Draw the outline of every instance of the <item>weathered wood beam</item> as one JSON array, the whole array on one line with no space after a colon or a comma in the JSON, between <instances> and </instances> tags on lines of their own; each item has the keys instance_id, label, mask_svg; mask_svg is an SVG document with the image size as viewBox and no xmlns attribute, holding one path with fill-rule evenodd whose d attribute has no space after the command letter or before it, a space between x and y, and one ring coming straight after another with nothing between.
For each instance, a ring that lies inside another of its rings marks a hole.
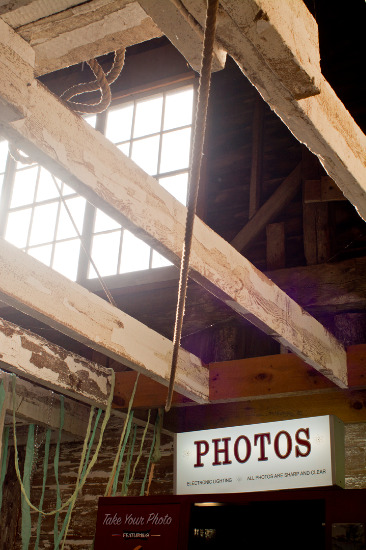
<instances>
[{"instance_id":1,"label":"weathered wood beam","mask_svg":"<svg viewBox=\"0 0 366 550\"><path fill-rule=\"evenodd\" d=\"M7 303L81 342L106 355L167 385L169 377L172 348L172 342L150 329L97 296L37 261L3 240L0 240L0 297ZM182 349L179 357L176 390L190 398L201 402L208 398L208 372L199 359ZM74 370L78 370L82 380L89 371L76 363ZM33 357L36 372L37 358ZM49 351L50 357L54 358L54 352ZM63 369L68 361L66 357ZM42 361L38 360L38 364L42 365ZM26 349L25 357L29 356ZM89 379L94 380L95 374Z\"/></svg>"},{"instance_id":2,"label":"weathered wood beam","mask_svg":"<svg viewBox=\"0 0 366 550\"><path fill-rule=\"evenodd\" d=\"M345 201L346 199L342 192L336 185L334 181L328 176L323 176L318 180L306 180L304 183L303 197L303 201L305 204L310 203L328 202L339 201Z\"/></svg>"},{"instance_id":3,"label":"weathered wood beam","mask_svg":"<svg viewBox=\"0 0 366 550\"><path fill-rule=\"evenodd\" d=\"M83 402L106 409L111 388L111 371L94 362L89 361L78 355L62 348L29 331L23 329L5 320L0 318L0 366L7 370L34 382Z\"/></svg>"},{"instance_id":4,"label":"weathered wood beam","mask_svg":"<svg viewBox=\"0 0 366 550\"><path fill-rule=\"evenodd\" d=\"M355 258L341 262L276 270L265 272L269 278L304 308L312 312L327 312L364 311L366 307L366 258Z\"/></svg>"},{"instance_id":5,"label":"weathered wood beam","mask_svg":"<svg viewBox=\"0 0 366 550\"><path fill-rule=\"evenodd\" d=\"M140 6L137 2L130 0L91 0L61 12L17 28L17 32L33 46L36 55L35 72L38 76L47 73L103 55L120 48L130 46L154 38L162 36L162 32Z\"/></svg>"},{"instance_id":6,"label":"weathered wood beam","mask_svg":"<svg viewBox=\"0 0 366 550\"><path fill-rule=\"evenodd\" d=\"M25 118L12 123L0 123L0 131L36 160L44 164L92 202L172 260L176 264L180 263L187 209L176 200L105 138L74 113L69 110L37 81L29 78L31 68L17 52L19 41L25 42L0 20L0 31L5 26L0 36L0 95L24 113ZM277 287L240 254L196 217L191 258L191 277L235 311L297 354L313 367L343 387L347 384L345 351L341 344L321 325ZM5 271L15 271L8 277L14 281L14 288L9 287L5 276L1 279L1 299L16 303L18 308L35 312L40 307L35 295L36 289L44 309L36 314L70 333L68 317L70 308L64 298L75 294L75 299L83 292L75 286L60 294L66 283L62 277L56 285L56 275L43 267L30 263L28 268L37 271L36 280L31 280L24 265L32 261L2 242L2 251ZM89 331L82 313L98 298L88 297L90 304L80 304L75 328L79 338L84 339L97 350L100 345L100 333ZM141 365L139 351L132 347L130 365L166 380L166 362L161 360L162 352L151 352L156 360L159 355L159 368L150 369L145 355ZM182 369L182 385L178 382L179 391L190 398L192 392L204 398L204 376L201 371L194 384L186 378L192 375L190 359L188 370ZM118 360L115 354L126 358L126 349L117 349L110 327L105 327L106 354ZM60 307L54 312L56 299L50 300L43 290L43 285L52 287L51 295L59 296ZM18 264L23 265L24 286L19 285ZM6 267L7 255L12 255L13 268ZM96 323L91 311L88 316L89 324ZM23 291L29 284L33 289L28 293ZM54 321L63 314L62 322ZM142 336L142 345L147 343ZM104 309L111 307L105 304Z\"/></svg>"},{"instance_id":7,"label":"weathered wood beam","mask_svg":"<svg viewBox=\"0 0 366 550\"><path fill-rule=\"evenodd\" d=\"M366 137L354 121L329 84L320 73L319 64L317 60L318 52L316 24L302 0L274 2L270 0L222 0L217 29L217 38L237 63L243 72L258 90L263 98L283 121L298 140L306 145L320 160L327 172L331 176L347 198L357 209L361 217L366 218ZM303 81L302 74L314 79L316 89L320 89L320 94L299 100ZM193 0L183 0L184 4L193 16L202 24L204 17L204 2ZM311 52L309 63L305 58L308 51ZM304 70L301 75L301 65Z\"/></svg>"},{"instance_id":8,"label":"weathered wood beam","mask_svg":"<svg viewBox=\"0 0 366 550\"><path fill-rule=\"evenodd\" d=\"M349 391L338 388L334 388L317 392L303 393L299 395L265 399L255 399L237 402L188 406L184 407L174 407L164 416L164 427L171 432L193 431L212 428L253 424L332 414L336 416L345 423L351 423L366 422L366 390Z\"/></svg>"},{"instance_id":9,"label":"weathered wood beam","mask_svg":"<svg viewBox=\"0 0 366 550\"><path fill-rule=\"evenodd\" d=\"M55 13L60 12L78 4L82 3L82 0L54 0L51 2L45 2L42 0L17 0L16 2L3 0L0 6L0 14L5 22L14 28L16 28L22 25L45 18Z\"/></svg>"},{"instance_id":10,"label":"weathered wood beam","mask_svg":"<svg viewBox=\"0 0 366 550\"><path fill-rule=\"evenodd\" d=\"M203 32L202 28L187 11L179 0L138 0L144 10L185 58L193 69L199 72L201 67L201 63L203 46ZM224 68L226 59L226 52L217 42L214 47L212 70L217 71Z\"/></svg>"},{"instance_id":11,"label":"weathered wood beam","mask_svg":"<svg viewBox=\"0 0 366 550\"><path fill-rule=\"evenodd\" d=\"M58 429L60 425L60 400L59 395L48 389L23 379L17 377L16 382L16 399L15 404L16 420L22 420L26 422ZM65 397L64 400L64 432L84 439L89 420L90 406ZM9 425L12 425L13 406L11 374L2 372L1 377L8 382L8 397L6 409L9 420Z\"/></svg>"},{"instance_id":12,"label":"weathered wood beam","mask_svg":"<svg viewBox=\"0 0 366 550\"><path fill-rule=\"evenodd\" d=\"M266 261L267 269L272 270L284 268L286 264L285 230L285 225L283 221L278 223L271 223L266 226Z\"/></svg>"},{"instance_id":13,"label":"weathered wood beam","mask_svg":"<svg viewBox=\"0 0 366 550\"><path fill-rule=\"evenodd\" d=\"M230 243L237 251L243 251L254 239L274 218L294 197L301 184L301 165L299 164L284 180L271 196L259 209L247 223L238 233Z\"/></svg>"},{"instance_id":14,"label":"weathered wood beam","mask_svg":"<svg viewBox=\"0 0 366 550\"><path fill-rule=\"evenodd\" d=\"M267 399L312 393L316 394L325 390L334 388L333 383L313 369L292 353L211 363L209 365L210 404L230 402L250 401L254 399ZM350 346L347 349L347 363L349 382L349 390L366 390L366 344ZM140 377L134 400L134 408L156 408L164 406L166 397L163 386L146 377ZM126 409L134 386L136 376L135 372L117 372L114 399L114 404L116 408ZM176 393L173 399L173 405L181 409L185 405L191 406L193 402Z\"/></svg>"}]
</instances>

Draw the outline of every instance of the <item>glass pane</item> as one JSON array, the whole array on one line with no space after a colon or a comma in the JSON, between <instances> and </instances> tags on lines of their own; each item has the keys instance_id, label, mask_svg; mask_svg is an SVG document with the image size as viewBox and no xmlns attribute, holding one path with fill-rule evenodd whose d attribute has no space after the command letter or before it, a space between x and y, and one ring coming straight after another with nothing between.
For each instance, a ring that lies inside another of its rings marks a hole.
<instances>
[{"instance_id":1,"label":"glass pane","mask_svg":"<svg viewBox=\"0 0 366 550\"><path fill-rule=\"evenodd\" d=\"M159 149L159 136L155 136L133 142L132 147L132 153L131 158L146 172L151 175L157 174L158 151Z\"/></svg>"},{"instance_id":2,"label":"glass pane","mask_svg":"<svg viewBox=\"0 0 366 550\"><path fill-rule=\"evenodd\" d=\"M61 188L61 182L50 173L50 172L43 168L40 168L40 173L39 180L36 197L36 201L38 202L55 198L60 197L56 186L55 179L60 190Z\"/></svg>"},{"instance_id":3,"label":"glass pane","mask_svg":"<svg viewBox=\"0 0 366 550\"><path fill-rule=\"evenodd\" d=\"M131 136L131 129L133 113L133 103L130 103L120 108L114 109L109 111L107 117L106 130L105 134L108 139L114 143L129 140Z\"/></svg>"},{"instance_id":4,"label":"glass pane","mask_svg":"<svg viewBox=\"0 0 366 550\"><path fill-rule=\"evenodd\" d=\"M37 176L39 166L35 166L30 168L17 171L15 175L14 183L12 193L12 197L10 207L15 207L33 203Z\"/></svg>"},{"instance_id":5,"label":"glass pane","mask_svg":"<svg viewBox=\"0 0 366 550\"><path fill-rule=\"evenodd\" d=\"M28 249L28 254L33 257L45 264L45 265L50 266L51 259L52 245L44 245L46 246L41 246Z\"/></svg>"},{"instance_id":6,"label":"glass pane","mask_svg":"<svg viewBox=\"0 0 366 550\"><path fill-rule=\"evenodd\" d=\"M32 209L28 208L20 211L9 213L7 223L5 235L5 239L12 244L16 246L21 248L26 246Z\"/></svg>"},{"instance_id":7,"label":"glass pane","mask_svg":"<svg viewBox=\"0 0 366 550\"><path fill-rule=\"evenodd\" d=\"M5 170L8 153L8 142L4 140L2 141L0 141L0 173L3 173Z\"/></svg>"},{"instance_id":8,"label":"glass pane","mask_svg":"<svg viewBox=\"0 0 366 550\"><path fill-rule=\"evenodd\" d=\"M184 205L186 205L187 201L188 177L188 172L173 176L158 179L160 184L160 185L166 189L170 193L180 202Z\"/></svg>"},{"instance_id":9,"label":"glass pane","mask_svg":"<svg viewBox=\"0 0 366 550\"><path fill-rule=\"evenodd\" d=\"M54 240L54 236L57 212L58 208L58 202L55 202L35 207L29 243L31 245L46 243Z\"/></svg>"},{"instance_id":10,"label":"glass pane","mask_svg":"<svg viewBox=\"0 0 366 550\"><path fill-rule=\"evenodd\" d=\"M85 210L86 200L81 197L76 197L74 198L68 199L65 201L68 208L70 212L72 218L80 234L82 232ZM64 204L61 204L61 208L56 237L58 241L59 240L78 236L75 230L70 218L69 214L65 208Z\"/></svg>"},{"instance_id":11,"label":"glass pane","mask_svg":"<svg viewBox=\"0 0 366 550\"><path fill-rule=\"evenodd\" d=\"M76 240L74 240L56 243L55 247L55 251L53 263L53 269L64 275L75 282L77 275L78 264L80 249L80 242L77 238Z\"/></svg>"},{"instance_id":12,"label":"glass pane","mask_svg":"<svg viewBox=\"0 0 366 550\"><path fill-rule=\"evenodd\" d=\"M150 251L150 247L145 243L125 229L123 236L122 251L121 260L120 273L125 273L149 268Z\"/></svg>"},{"instance_id":13,"label":"glass pane","mask_svg":"<svg viewBox=\"0 0 366 550\"><path fill-rule=\"evenodd\" d=\"M159 132L161 128L161 122L163 98L162 96L152 98L140 101L136 105L134 132L133 137L136 138Z\"/></svg>"},{"instance_id":14,"label":"glass pane","mask_svg":"<svg viewBox=\"0 0 366 550\"><path fill-rule=\"evenodd\" d=\"M126 142L128 143L124 143L117 146L126 156L129 156L130 152L130 142Z\"/></svg>"},{"instance_id":15,"label":"glass pane","mask_svg":"<svg viewBox=\"0 0 366 550\"><path fill-rule=\"evenodd\" d=\"M4 175L0 175L0 197L1 195L2 188L4 177Z\"/></svg>"},{"instance_id":16,"label":"glass pane","mask_svg":"<svg viewBox=\"0 0 366 550\"><path fill-rule=\"evenodd\" d=\"M164 267L165 266L173 265L172 263L159 253L157 251L153 250L152 259L152 268Z\"/></svg>"},{"instance_id":17,"label":"glass pane","mask_svg":"<svg viewBox=\"0 0 366 550\"><path fill-rule=\"evenodd\" d=\"M92 258L101 276L113 275L117 273L118 256L120 243L121 231L116 231L114 232L93 236L92 249ZM92 266L90 266L89 273L89 278L93 278L97 277L96 273Z\"/></svg>"},{"instance_id":18,"label":"glass pane","mask_svg":"<svg viewBox=\"0 0 366 550\"><path fill-rule=\"evenodd\" d=\"M94 228L94 232L97 233L103 231L111 230L121 228L120 224L114 220L109 216L99 209L97 209L96 214Z\"/></svg>"},{"instance_id":19,"label":"glass pane","mask_svg":"<svg viewBox=\"0 0 366 550\"><path fill-rule=\"evenodd\" d=\"M63 182L62 191L63 196L71 195L72 194L76 194L75 190L70 187L64 183Z\"/></svg>"},{"instance_id":20,"label":"glass pane","mask_svg":"<svg viewBox=\"0 0 366 550\"><path fill-rule=\"evenodd\" d=\"M190 88L172 93L166 95L164 122L164 130L181 127L180 126L190 125L192 122L193 96L194 98L193 87Z\"/></svg>"},{"instance_id":21,"label":"glass pane","mask_svg":"<svg viewBox=\"0 0 366 550\"><path fill-rule=\"evenodd\" d=\"M95 114L90 114L92 115L87 115L83 116L84 120L91 126L95 129L96 123L97 118Z\"/></svg>"},{"instance_id":22,"label":"glass pane","mask_svg":"<svg viewBox=\"0 0 366 550\"><path fill-rule=\"evenodd\" d=\"M186 129L174 131L163 135L162 142L162 151L161 158L160 173L186 168L189 166L190 151L191 129L187 127Z\"/></svg>"}]
</instances>

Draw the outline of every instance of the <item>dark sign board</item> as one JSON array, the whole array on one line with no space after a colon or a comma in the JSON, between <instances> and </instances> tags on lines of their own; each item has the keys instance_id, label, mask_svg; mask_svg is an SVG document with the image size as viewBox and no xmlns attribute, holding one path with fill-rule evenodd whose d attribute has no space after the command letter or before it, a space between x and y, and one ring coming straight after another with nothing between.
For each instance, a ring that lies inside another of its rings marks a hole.
<instances>
[{"instance_id":1,"label":"dark sign board","mask_svg":"<svg viewBox=\"0 0 366 550\"><path fill-rule=\"evenodd\" d=\"M180 512L181 505L176 503L166 504L147 503L143 504L132 504L124 503L118 498L104 498L99 500L96 532L94 550L101 550L156 550L166 549L173 550L178 548L178 539Z\"/></svg>"}]
</instances>

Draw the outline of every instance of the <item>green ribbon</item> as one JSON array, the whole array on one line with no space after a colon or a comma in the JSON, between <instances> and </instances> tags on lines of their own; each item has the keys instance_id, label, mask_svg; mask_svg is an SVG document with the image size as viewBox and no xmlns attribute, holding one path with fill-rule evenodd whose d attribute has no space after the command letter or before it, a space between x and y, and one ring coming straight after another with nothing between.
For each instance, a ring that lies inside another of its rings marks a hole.
<instances>
[{"instance_id":1,"label":"green ribbon","mask_svg":"<svg viewBox=\"0 0 366 550\"><path fill-rule=\"evenodd\" d=\"M30 424L28 430L28 434L24 467L23 478L23 483L25 492L28 498L30 497L30 483L34 454L34 424ZM21 505L22 517L21 530L22 550L28 550L31 534L31 524L30 507L22 494Z\"/></svg>"},{"instance_id":2,"label":"green ribbon","mask_svg":"<svg viewBox=\"0 0 366 550\"><path fill-rule=\"evenodd\" d=\"M42 510L44 499L48 468L49 454L50 443L52 430L48 427L46 434L44 455L43 472L43 476L42 491L40 500L39 505L39 509ZM38 550L40 535L41 525L43 517L40 511L38 518L35 547L35 550Z\"/></svg>"}]
</instances>

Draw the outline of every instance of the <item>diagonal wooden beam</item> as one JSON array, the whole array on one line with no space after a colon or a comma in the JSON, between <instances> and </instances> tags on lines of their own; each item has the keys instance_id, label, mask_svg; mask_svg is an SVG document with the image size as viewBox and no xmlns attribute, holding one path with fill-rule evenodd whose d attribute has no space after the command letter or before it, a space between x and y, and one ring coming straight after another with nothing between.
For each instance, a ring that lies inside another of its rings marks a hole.
<instances>
[{"instance_id":1,"label":"diagonal wooden beam","mask_svg":"<svg viewBox=\"0 0 366 550\"><path fill-rule=\"evenodd\" d=\"M31 68L21 51L28 45L0 20L1 41L0 74L0 97L18 108L24 117L18 121L1 123L0 130L36 160L45 164L61 178L65 179L89 200L179 265L181 255L186 213L186 208L177 201L103 136L89 127L87 123L70 111L38 82L30 77ZM191 258L191 277L239 314L287 347L320 372L343 387L347 384L345 349L324 327L309 315L249 262L196 217ZM18 306L35 311L38 306L34 297L23 295L21 286L17 284L17 296L11 297L15 289L5 289L7 277L2 277L1 284L4 301L15 300ZM18 257L15 252L2 242L4 263L8 260L7 253L13 257L15 271L30 260ZM57 314L45 308L41 316L53 319ZM37 277L43 280L43 266L39 266ZM98 333L87 338L89 342L100 338ZM62 300L69 292L64 292L61 301L65 316L67 312ZM26 269L23 282L29 284ZM44 304L46 294L39 292ZM53 307L48 298L46 308ZM59 288L51 291L59 295ZM63 322L67 325L67 315ZM36 269L32 262L31 269ZM98 341L93 347L98 348Z\"/></svg>"},{"instance_id":2,"label":"diagonal wooden beam","mask_svg":"<svg viewBox=\"0 0 366 550\"><path fill-rule=\"evenodd\" d=\"M237 251L243 251L255 238L261 231L265 229L266 225L272 221L276 215L282 211L283 209L294 197L301 184L301 164L299 164L280 185L272 195L259 209L234 238L230 243Z\"/></svg>"},{"instance_id":3,"label":"diagonal wooden beam","mask_svg":"<svg viewBox=\"0 0 366 550\"><path fill-rule=\"evenodd\" d=\"M81 342L121 363L157 380L163 384L168 384L172 347L172 342L157 333L90 292L27 255L0 238L0 297L7 303ZM208 399L208 372L198 358L182 349L180 354L176 390L190 398L202 402ZM25 359L30 358L42 368L44 357L30 354L34 348L39 352L40 345L25 342L30 351L20 350L18 340L20 336L16 336L14 345L18 345L18 351L24 353ZM74 358L75 371L79 371L80 380L85 380L89 375L92 387L98 375L98 367L94 366L94 371L89 374L89 369ZM52 347L47 348L47 355L54 359L63 354ZM108 395L108 383L104 377L104 396ZM65 365L71 360L66 357L61 365L65 372ZM62 375L53 374L61 384ZM103 376L100 383L103 389Z\"/></svg>"},{"instance_id":4,"label":"diagonal wooden beam","mask_svg":"<svg viewBox=\"0 0 366 550\"><path fill-rule=\"evenodd\" d=\"M302 0L282 0L275 3L271 0L220 0L221 5L216 36L263 98L282 120L298 140L306 145L319 159L328 173L362 217L366 220L366 137L320 72L316 23ZM181 0L192 15L202 24L205 16L205 1ZM306 86L312 79L320 93L306 97ZM308 51L311 55L306 59Z\"/></svg>"}]
</instances>

